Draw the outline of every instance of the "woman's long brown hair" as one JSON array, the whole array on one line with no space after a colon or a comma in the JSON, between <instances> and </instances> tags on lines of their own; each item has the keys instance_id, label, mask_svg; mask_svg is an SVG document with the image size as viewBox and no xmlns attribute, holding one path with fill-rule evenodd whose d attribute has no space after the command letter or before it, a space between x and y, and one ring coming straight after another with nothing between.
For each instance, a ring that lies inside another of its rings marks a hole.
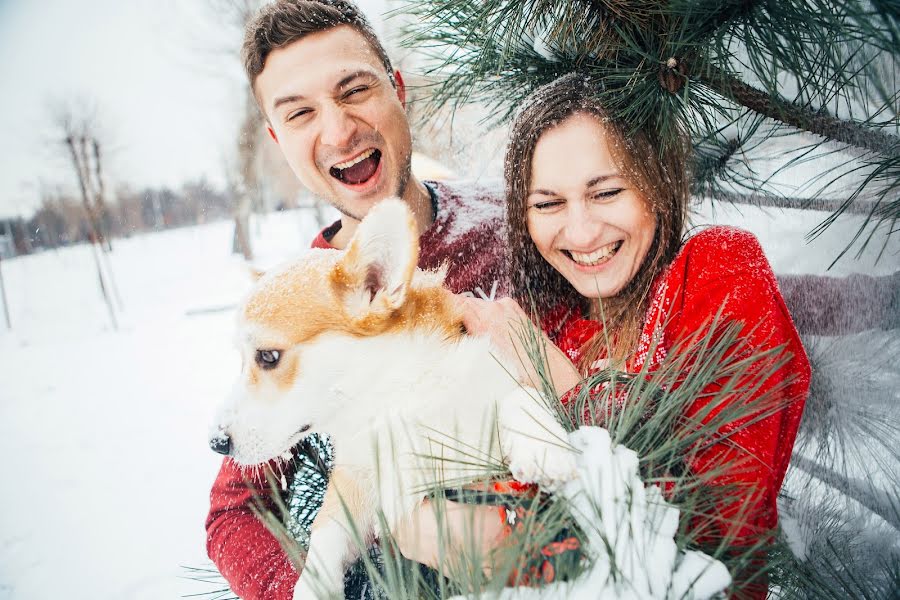
<instances>
[{"instance_id":1,"label":"woman's long brown hair","mask_svg":"<svg viewBox=\"0 0 900 600\"><path fill-rule=\"evenodd\" d=\"M550 312L564 306L596 319L602 318L607 334L589 342L578 367L584 374L598 356L606 355L618 363L627 359L636 348L647 307L650 288L655 278L673 259L681 246L689 202L689 177L686 169L689 152L688 137L662 145L654 132L645 130L630 131L626 125L611 119L595 97L597 82L582 74L572 73L535 91L523 104L514 120L505 159L505 175L508 228L508 264L510 271L513 297L537 320L544 322ZM609 137L608 145L624 176L634 185L656 219L656 229L653 241L637 273L617 295L600 302L583 297L540 255L528 232L526 216L534 150L541 136L575 114L586 114L598 119Z\"/></svg>"}]
</instances>

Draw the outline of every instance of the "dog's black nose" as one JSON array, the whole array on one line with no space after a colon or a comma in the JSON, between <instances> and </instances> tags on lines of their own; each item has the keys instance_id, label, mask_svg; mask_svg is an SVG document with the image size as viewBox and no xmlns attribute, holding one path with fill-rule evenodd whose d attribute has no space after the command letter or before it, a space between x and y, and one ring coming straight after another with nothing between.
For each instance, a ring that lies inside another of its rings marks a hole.
<instances>
[{"instance_id":1,"label":"dog's black nose","mask_svg":"<svg viewBox=\"0 0 900 600\"><path fill-rule=\"evenodd\" d=\"M231 445L229 436L223 430L209 440L209 445L212 450L223 455L229 455Z\"/></svg>"}]
</instances>

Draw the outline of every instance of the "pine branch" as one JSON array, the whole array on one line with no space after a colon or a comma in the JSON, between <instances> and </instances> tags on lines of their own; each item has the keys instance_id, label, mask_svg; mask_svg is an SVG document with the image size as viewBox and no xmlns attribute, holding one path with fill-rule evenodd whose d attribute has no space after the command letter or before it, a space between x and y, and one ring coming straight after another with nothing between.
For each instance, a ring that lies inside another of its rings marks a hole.
<instances>
[{"instance_id":1,"label":"pine branch","mask_svg":"<svg viewBox=\"0 0 900 600\"><path fill-rule=\"evenodd\" d=\"M744 194L722 190L712 194L715 200L738 204L785 209L795 209L833 212L838 210L852 214L867 215L871 213L871 209L867 202L857 202L845 207L845 201L841 200L818 198L802 198L779 196L771 194L761 193Z\"/></svg>"},{"instance_id":2,"label":"pine branch","mask_svg":"<svg viewBox=\"0 0 900 600\"><path fill-rule=\"evenodd\" d=\"M796 467L811 476L830 486L856 501L869 510L883 519L900 532L900 505L891 495L882 490L876 490L871 483L867 484L861 481L841 474L798 454L793 454L791 461L791 466Z\"/></svg>"},{"instance_id":3,"label":"pine branch","mask_svg":"<svg viewBox=\"0 0 900 600\"><path fill-rule=\"evenodd\" d=\"M704 73L695 74L699 81L720 95L756 112L783 123L841 143L878 153L890 158L900 157L900 138L855 121L840 119L831 115L823 109L816 111L776 97L754 87L712 66L707 66Z\"/></svg>"}]
</instances>

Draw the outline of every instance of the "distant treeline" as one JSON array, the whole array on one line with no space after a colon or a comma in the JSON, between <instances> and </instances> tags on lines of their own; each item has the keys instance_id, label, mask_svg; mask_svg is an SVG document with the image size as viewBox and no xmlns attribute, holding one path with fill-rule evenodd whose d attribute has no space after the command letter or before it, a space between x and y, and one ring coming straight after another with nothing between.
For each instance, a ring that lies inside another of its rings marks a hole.
<instances>
[{"instance_id":1,"label":"distant treeline","mask_svg":"<svg viewBox=\"0 0 900 600\"><path fill-rule=\"evenodd\" d=\"M120 188L115 195L115 201L108 204L101 221L106 238L123 238L138 233L199 224L232 217L234 199L230 194L217 190L205 181L201 180L183 185L179 190L162 187L134 191L128 188ZM91 240L92 230L83 202L75 197L58 194L45 197L40 207L30 219L20 217L0 220L0 238L4 238L8 247L10 235L15 254L27 254L37 250L57 247Z\"/></svg>"}]
</instances>

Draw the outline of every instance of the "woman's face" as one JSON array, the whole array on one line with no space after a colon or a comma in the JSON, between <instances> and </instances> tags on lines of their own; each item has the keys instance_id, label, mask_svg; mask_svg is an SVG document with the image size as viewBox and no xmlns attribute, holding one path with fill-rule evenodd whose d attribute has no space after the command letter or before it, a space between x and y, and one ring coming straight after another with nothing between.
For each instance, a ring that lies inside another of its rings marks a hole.
<instances>
[{"instance_id":1,"label":"woman's face","mask_svg":"<svg viewBox=\"0 0 900 600\"><path fill-rule=\"evenodd\" d=\"M621 171L610 151L609 137L602 123L590 114L578 113L543 133L537 142L532 159L532 172L528 190L526 219L529 233L542 257L566 278L579 293L588 298L610 298L620 292L637 273L651 246L656 228L656 218L643 197Z\"/></svg>"}]
</instances>

